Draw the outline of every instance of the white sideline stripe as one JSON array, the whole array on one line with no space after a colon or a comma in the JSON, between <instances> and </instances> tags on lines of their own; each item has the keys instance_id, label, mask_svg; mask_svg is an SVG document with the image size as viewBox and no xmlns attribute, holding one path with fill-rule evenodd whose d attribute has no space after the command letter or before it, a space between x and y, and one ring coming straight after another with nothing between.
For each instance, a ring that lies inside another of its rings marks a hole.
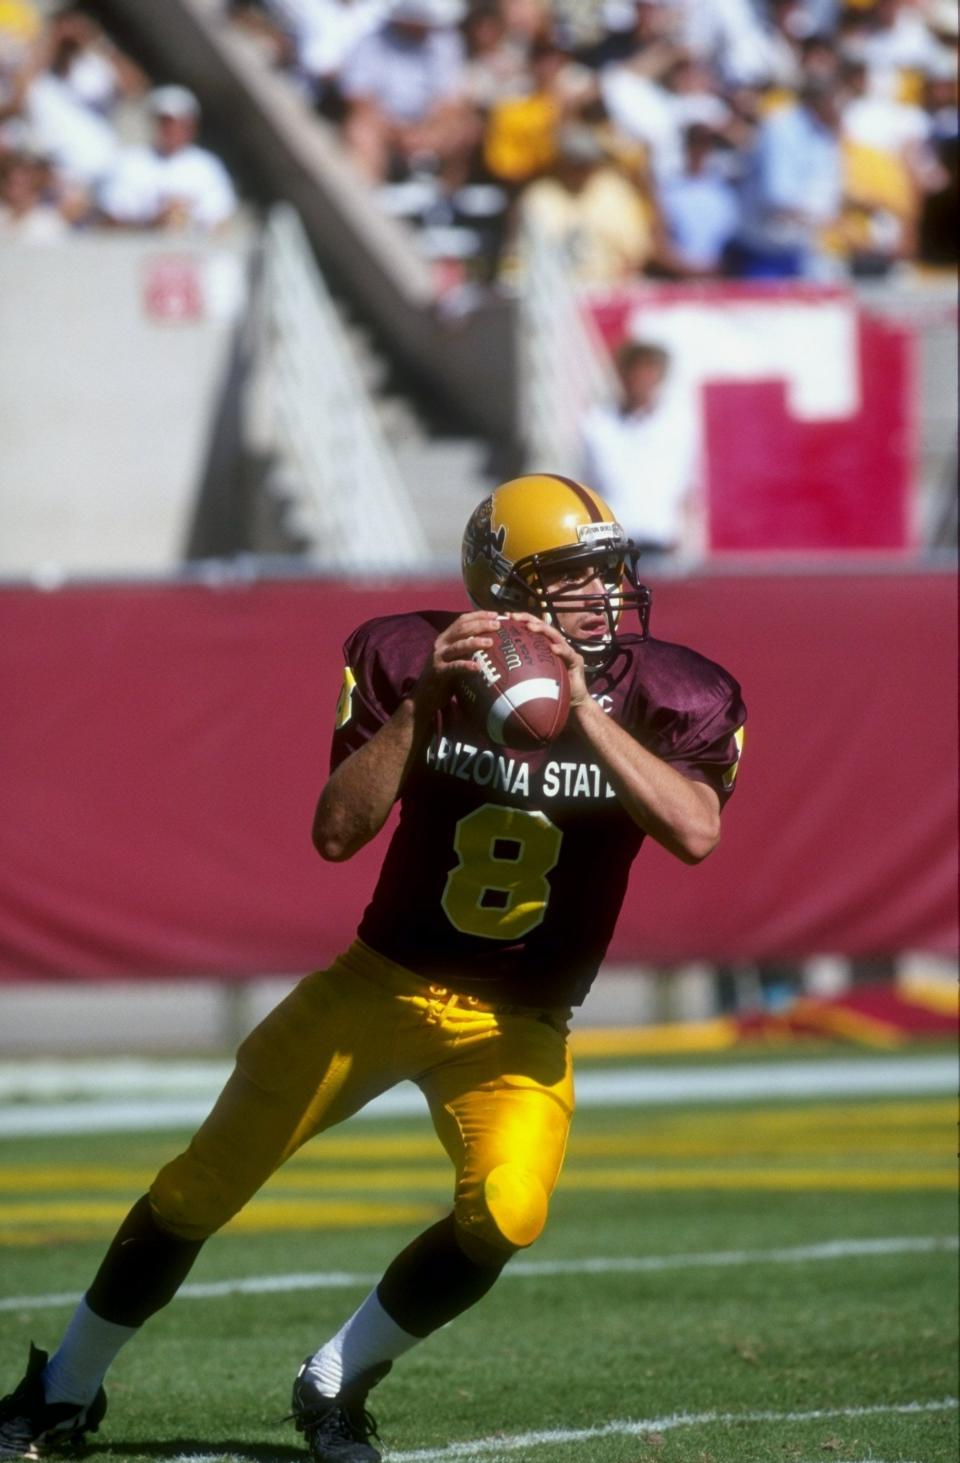
<instances>
[{"instance_id":1,"label":"white sideline stripe","mask_svg":"<svg viewBox=\"0 0 960 1463\"><path fill-rule=\"evenodd\" d=\"M678 1269L723 1267L762 1263L783 1264L825 1261L845 1258L953 1251L960 1246L957 1236L916 1236L869 1239L835 1240L816 1244L763 1250L747 1250L632 1257L590 1257L574 1260L538 1261L514 1261L502 1274L518 1278L577 1274L661 1272ZM337 1271L242 1278L217 1282L184 1284L177 1295L185 1299L212 1299L238 1294L263 1294L369 1286L376 1283L380 1274ZM45 1295L0 1298L0 1311L36 1310L77 1303L79 1293L57 1293Z\"/></svg>"},{"instance_id":2,"label":"white sideline stripe","mask_svg":"<svg viewBox=\"0 0 960 1463\"><path fill-rule=\"evenodd\" d=\"M850 1420L883 1415L915 1415L957 1409L959 1399L947 1398L939 1401L788 1412L760 1411L741 1413L674 1414L669 1416L642 1420L618 1420L587 1429L557 1429L534 1432L503 1438L490 1438L448 1445L438 1449L419 1449L411 1451L389 1451L385 1456L388 1463L448 1463L452 1460L471 1460L481 1457L500 1457L520 1450L544 1446L577 1443L613 1436L635 1437L650 1433L661 1433L683 1427L753 1423L792 1423L828 1420L842 1418Z\"/></svg>"},{"instance_id":3,"label":"white sideline stripe","mask_svg":"<svg viewBox=\"0 0 960 1463\"><path fill-rule=\"evenodd\" d=\"M235 1454L181 1454L167 1461L167 1463L254 1463L254 1460ZM848 1460L848 1463L889 1463L889 1460L873 1458L854 1460ZM401 1460L405 1455L387 1452L386 1456L388 1461L392 1459ZM822 1460L801 1460L801 1463L822 1463ZM901 1460L901 1463L918 1463L918 1460Z\"/></svg>"},{"instance_id":4,"label":"white sideline stripe","mask_svg":"<svg viewBox=\"0 0 960 1463\"><path fill-rule=\"evenodd\" d=\"M687 1066L656 1069L634 1066L581 1071L575 1080L578 1106L594 1107L845 1096L955 1094L957 1087L957 1064L951 1055L925 1057L789 1061L781 1063L758 1062L736 1067ZM8 1073L0 1106L0 1137L131 1131L157 1131L194 1127L204 1119L230 1070L230 1064L214 1063L193 1067L179 1066L180 1091L193 1087L193 1096L178 1100L158 1095L169 1090L169 1074L144 1067L124 1086L114 1082L109 1101L93 1098L111 1090L109 1070L102 1075L100 1087L88 1074L71 1079L69 1064L63 1064L63 1096L75 1090L94 1100L47 1102L33 1106L22 1098L34 1095L40 1084L31 1083L29 1064ZM416 1085L406 1081L374 1100L357 1115L360 1119L426 1115L426 1102Z\"/></svg>"},{"instance_id":5,"label":"white sideline stripe","mask_svg":"<svg viewBox=\"0 0 960 1463\"><path fill-rule=\"evenodd\" d=\"M940 1401L877 1405L792 1412L759 1411L743 1413L674 1414L669 1416L637 1420L619 1420L588 1429L558 1429L450 1444L442 1448L407 1451L387 1450L384 1463L451 1463L455 1459L467 1463L481 1457L494 1459L529 1448L576 1443L614 1436L634 1437L662 1433L684 1427L760 1423L799 1423L846 1419L851 1420L884 1415L919 1415L957 1409L959 1399L947 1398ZM253 1463L252 1459L234 1453L181 1454L168 1458L165 1463ZM869 1458L859 1463L883 1463L878 1459Z\"/></svg>"},{"instance_id":6,"label":"white sideline stripe","mask_svg":"<svg viewBox=\"0 0 960 1463\"><path fill-rule=\"evenodd\" d=\"M216 1095L231 1072L231 1061L220 1058L183 1060L119 1057L96 1060L64 1057L51 1059L9 1058L0 1067L0 1103L22 1103L33 1100L62 1101L110 1097L144 1099L163 1095L204 1101ZM817 1072L830 1085L848 1071L901 1072L939 1071L955 1080L957 1067L953 1059L935 1053L928 1056L895 1057L870 1055L817 1059L801 1058L775 1063L759 1060L740 1070L725 1063L681 1064L658 1070L647 1070L643 1075L652 1092L708 1083L713 1091L751 1079L774 1088L780 1076L793 1083L802 1073ZM628 1067L606 1067L600 1072L578 1074L581 1088L616 1080L638 1068L636 1062Z\"/></svg>"},{"instance_id":7,"label":"white sideline stripe","mask_svg":"<svg viewBox=\"0 0 960 1463\"><path fill-rule=\"evenodd\" d=\"M247 1459L238 1453L178 1453L174 1459L167 1459L164 1463L253 1463L253 1459ZM887 1459L837 1459L837 1463L887 1463ZM387 1453L385 1459L402 1459L402 1453ZM822 1459L809 1460L809 1463L822 1463ZM903 1459L903 1463L916 1463L916 1460ZM808 1463L808 1459L801 1462Z\"/></svg>"}]
</instances>

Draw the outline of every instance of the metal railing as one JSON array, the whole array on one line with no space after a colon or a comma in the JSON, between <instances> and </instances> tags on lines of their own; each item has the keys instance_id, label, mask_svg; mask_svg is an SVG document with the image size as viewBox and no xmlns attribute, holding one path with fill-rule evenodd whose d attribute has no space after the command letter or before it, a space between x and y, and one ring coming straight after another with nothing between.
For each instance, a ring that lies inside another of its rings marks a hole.
<instances>
[{"instance_id":1,"label":"metal railing","mask_svg":"<svg viewBox=\"0 0 960 1463\"><path fill-rule=\"evenodd\" d=\"M407 489L392 458L346 336L295 209L280 204L271 210L265 230L265 294L268 364L266 375L274 449L285 466L288 492L292 487L298 526L308 540L310 558L320 567L344 571L406 570L425 560L428 547Z\"/></svg>"},{"instance_id":2,"label":"metal railing","mask_svg":"<svg viewBox=\"0 0 960 1463\"><path fill-rule=\"evenodd\" d=\"M597 401L617 399L618 385L613 363L581 301L560 249L528 223L520 240L519 345L523 397L522 428L530 471L545 467L577 477L582 470L580 428L585 410Z\"/></svg>"}]
</instances>

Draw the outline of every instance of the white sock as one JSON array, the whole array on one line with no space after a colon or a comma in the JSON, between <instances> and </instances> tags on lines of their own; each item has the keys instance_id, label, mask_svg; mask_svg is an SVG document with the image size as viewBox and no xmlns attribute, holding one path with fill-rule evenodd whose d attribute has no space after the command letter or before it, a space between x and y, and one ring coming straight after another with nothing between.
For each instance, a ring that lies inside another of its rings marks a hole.
<instances>
[{"instance_id":1,"label":"white sock","mask_svg":"<svg viewBox=\"0 0 960 1463\"><path fill-rule=\"evenodd\" d=\"M313 1355L307 1367L307 1374L324 1396L332 1397L366 1370L379 1363L394 1359L413 1347L422 1339L407 1332L397 1325L382 1307L374 1289L335 1336Z\"/></svg>"},{"instance_id":2,"label":"white sock","mask_svg":"<svg viewBox=\"0 0 960 1463\"><path fill-rule=\"evenodd\" d=\"M140 1329L121 1325L99 1318L82 1299L73 1315L58 1349L45 1368L43 1378L45 1397L48 1403L69 1402L86 1404L93 1400L107 1370L120 1350Z\"/></svg>"}]
</instances>

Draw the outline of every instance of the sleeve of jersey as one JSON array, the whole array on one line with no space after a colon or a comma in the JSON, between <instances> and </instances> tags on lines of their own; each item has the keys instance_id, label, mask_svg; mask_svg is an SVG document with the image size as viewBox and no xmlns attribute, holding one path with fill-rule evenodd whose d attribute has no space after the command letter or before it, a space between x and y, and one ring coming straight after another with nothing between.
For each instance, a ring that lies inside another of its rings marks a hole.
<instances>
[{"instance_id":1,"label":"sleeve of jersey","mask_svg":"<svg viewBox=\"0 0 960 1463\"><path fill-rule=\"evenodd\" d=\"M409 694L416 680L408 654L402 653L409 642L390 634L382 622L372 621L362 626L350 636L344 646L344 673L337 705L331 755L331 771L372 737L393 714L403 697Z\"/></svg>"},{"instance_id":2,"label":"sleeve of jersey","mask_svg":"<svg viewBox=\"0 0 960 1463\"><path fill-rule=\"evenodd\" d=\"M746 710L737 685L731 679L724 694L691 719L691 724L671 750L663 754L665 760L690 779L705 783L716 790L722 807L734 791L743 747Z\"/></svg>"}]
</instances>

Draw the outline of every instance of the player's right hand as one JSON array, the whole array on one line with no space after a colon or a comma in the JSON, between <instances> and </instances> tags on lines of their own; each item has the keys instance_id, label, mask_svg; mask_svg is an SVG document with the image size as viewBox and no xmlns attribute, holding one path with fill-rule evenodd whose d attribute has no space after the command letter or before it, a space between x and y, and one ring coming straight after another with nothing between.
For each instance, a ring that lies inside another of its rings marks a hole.
<instances>
[{"instance_id":1,"label":"player's right hand","mask_svg":"<svg viewBox=\"0 0 960 1463\"><path fill-rule=\"evenodd\" d=\"M421 714L432 714L446 703L454 691L457 677L478 672L478 666L472 658L476 651L491 647L494 643L494 633L499 617L495 612L476 609L466 612L453 621L436 639L414 693L414 700Z\"/></svg>"}]
</instances>

